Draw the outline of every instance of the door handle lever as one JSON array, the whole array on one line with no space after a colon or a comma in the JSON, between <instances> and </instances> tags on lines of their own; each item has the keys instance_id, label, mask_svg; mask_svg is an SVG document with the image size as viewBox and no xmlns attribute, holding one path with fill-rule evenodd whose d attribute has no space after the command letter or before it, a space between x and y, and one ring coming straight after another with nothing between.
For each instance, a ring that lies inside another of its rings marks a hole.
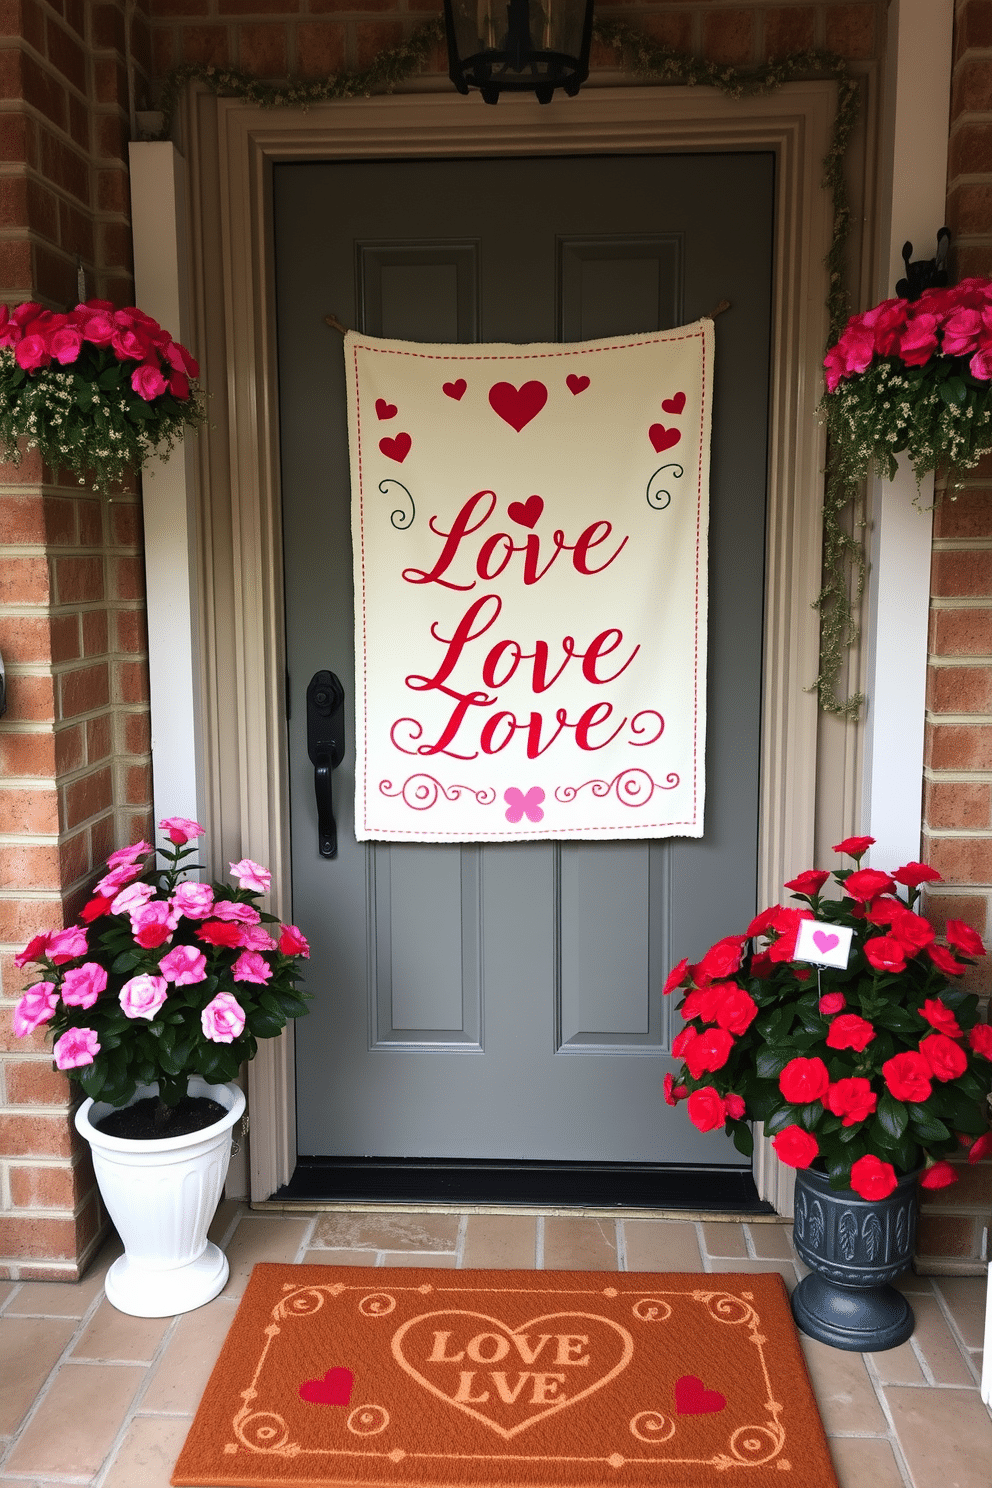
<instances>
[{"instance_id":1,"label":"door handle lever","mask_svg":"<svg viewBox=\"0 0 992 1488\"><path fill-rule=\"evenodd\" d=\"M307 731L308 755L313 767L318 820L318 844L321 857L332 858L337 857L337 832L333 809L331 777L333 769L340 765L345 752L344 689L338 677L330 671L322 670L313 675L307 689Z\"/></svg>"}]
</instances>

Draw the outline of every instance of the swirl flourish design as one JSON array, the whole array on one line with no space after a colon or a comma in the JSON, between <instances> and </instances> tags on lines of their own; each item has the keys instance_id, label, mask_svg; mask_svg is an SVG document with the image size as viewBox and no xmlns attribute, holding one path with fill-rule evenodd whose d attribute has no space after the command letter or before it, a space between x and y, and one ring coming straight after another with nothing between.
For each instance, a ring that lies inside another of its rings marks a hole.
<instances>
[{"instance_id":1,"label":"swirl flourish design","mask_svg":"<svg viewBox=\"0 0 992 1488\"><path fill-rule=\"evenodd\" d=\"M596 798L605 798L614 790L620 803L630 808L638 808L648 804L655 792L674 789L681 781L677 773L671 771L665 778L666 784L654 780L649 771L639 768L631 768L620 772L611 780L591 779L578 786L565 785L556 788L554 794L556 800L563 804L571 804L582 790L589 788Z\"/></svg>"},{"instance_id":2,"label":"swirl flourish design","mask_svg":"<svg viewBox=\"0 0 992 1488\"><path fill-rule=\"evenodd\" d=\"M390 523L398 530L404 531L412 527L416 514L415 504L411 493L398 479L388 478L381 481L378 488L380 492L388 497L390 493L388 487L397 486L404 494L409 502L409 513L402 507L393 510L390 515Z\"/></svg>"},{"instance_id":3,"label":"swirl flourish design","mask_svg":"<svg viewBox=\"0 0 992 1488\"><path fill-rule=\"evenodd\" d=\"M353 1409L347 1418L347 1429L357 1435L377 1435L388 1427L390 1420L388 1410L376 1404L366 1404Z\"/></svg>"},{"instance_id":4,"label":"swirl flourish design","mask_svg":"<svg viewBox=\"0 0 992 1488\"><path fill-rule=\"evenodd\" d=\"M360 1313L366 1317L377 1317L389 1315L397 1306L395 1297L385 1292L370 1293L359 1301L358 1308Z\"/></svg>"},{"instance_id":5,"label":"swirl flourish design","mask_svg":"<svg viewBox=\"0 0 992 1488\"><path fill-rule=\"evenodd\" d=\"M632 1308L633 1315L642 1322L665 1322L672 1316L672 1308L667 1302L651 1297L646 1297L639 1300Z\"/></svg>"},{"instance_id":6,"label":"swirl flourish design","mask_svg":"<svg viewBox=\"0 0 992 1488\"><path fill-rule=\"evenodd\" d=\"M647 485L646 498L648 505L655 510L663 510L668 507L671 502L671 493L667 490L662 488L659 481L666 471L672 470L675 479L680 479L684 474L683 465L674 462L662 466L652 475Z\"/></svg>"},{"instance_id":7,"label":"swirl flourish design","mask_svg":"<svg viewBox=\"0 0 992 1488\"><path fill-rule=\"evenodd\" d=\"M430 811L440 798L450 802L457 802L465 792L471 794L480 806L492 805L496 799L496 790L490 787L477 789L461 784L446 786L426 772L417 772L396 788L388 778L379 782L379 791L387 797L401 797L408 808L417 811Z\"/></svg>"},{"instance_id":8,"label":"swirl flourish design","mask_svg":"<svg viewBox=\"0 0 992 1488\"><path fill-rule=\"evenodd\" d=\"M671 1439L676 1429L676 1421L655 1410L646 1410L635 1415L629 1423L630 1432L640 1441L654 1445Z\"/></svg>"}]
</instances>

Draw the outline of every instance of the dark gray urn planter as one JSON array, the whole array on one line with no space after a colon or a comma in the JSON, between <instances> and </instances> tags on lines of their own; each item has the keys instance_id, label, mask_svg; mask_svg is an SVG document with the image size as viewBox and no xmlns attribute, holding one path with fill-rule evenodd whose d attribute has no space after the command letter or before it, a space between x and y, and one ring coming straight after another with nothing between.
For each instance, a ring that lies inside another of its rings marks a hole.
<instances>
[{"instance_id":1,"label":"dark gray urn planter","mask_svg":"<svg viewBox=\"0 0 992 1488\"><path fill-rule=\"evenodd\" d=\"M873 1352L892 1348L909 1338L916 1322L906 1298L889 1284L910 1266L914 1248L918 1207L918 1171L902 1177L887 1199L867 1201L852 1190L832 1191L827 1174L808 1169L797 1171L795 1200L794 1239L797 1252L812 1272L797 1287L792 1298L792 1312L798 1326L805 1334L831 1346L852 1351Z\"/></svg>"}]
</instances>

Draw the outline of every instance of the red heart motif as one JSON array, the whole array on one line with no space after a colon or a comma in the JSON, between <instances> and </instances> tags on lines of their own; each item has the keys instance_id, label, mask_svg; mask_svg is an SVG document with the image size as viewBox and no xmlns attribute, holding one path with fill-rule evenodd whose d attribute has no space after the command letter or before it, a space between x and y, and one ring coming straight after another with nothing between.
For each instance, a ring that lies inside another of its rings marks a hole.
<instances>
[{"instance_id":1,"label":"red heart motif","mask_svg":"<svg viewBox=\"0 0 992 1488\"><path fill-rule=\"evenodd\" d=\"M300 1398L311 1403L329 1405L340 1405L347 1406L350 1402L353 1385L353 1375L351 1370L345 1367L333 1367L327 1371L322 1379L307 1380L299 1388Z\"/></svg>"},{"instance_id":2,"label":"red heart motif","mask_svg":"<svg viewBox=\"0 0 992 1488\"><path fill-rule=\"evenodd\" d=\"M675 415L681 414L685 406L686 400L686 394L682 391L680 391L671 398L662 401L661 406L664 412Z\"/></svg>"},{"instance_id":3,"label":"red heart motif","mask_svg":"<svg viewBox=\"0 0 992 1488\"><path fill-rule=\"evenodd\" d=\"M379 441L380 451L389 458L399 463L403 462L411 447L412 443L411 435L403 431L393 438L385 437Z\"/></svg>"},{"instance_id":4,"label":"red heart motif","mask_svg":"<svg viewBox=\"0 0 992 1488\"><path fill-rule=\"evenodd\" d=\"M489 391L489 402L498 416L519 432L543 409L548 397L547 387L541 382L534 380L522 385L519 389L509 382L496 383Z\"/></svg>"},{"instance_id":5,"label":"red heart motif","mask_svg":"<svg viewBox=\"0 0 992 1488\"><path fill-rule=\"evenodd\" d=\"M467 384L465 379L461 378L453 382L445 382L442 389L446 396L456 401L460 401L467 388Z\"/></svg>"},{"instance_id":6,"label":"red heart motif","mask_svg":"<svg viewBox=\"0 0 992 1488\"><path fill-rule=\"evenodd\" d=\"M679 1415L703 1414L720 1412L726 1408L726 1398L719 1392L705 1388L701 1380L694 1376L683 1376L676 1381L675 1392L676 1409Z\"/></svg>"},{"instance_id":7,"label":"red heart motif","mask_svg":"<svg viewBox=\"0 0 992 1488\"><path fill-rule=\"evenodd\" d=\"M566 384L572 394L577 395L590 386L590 378L584 375L570 374L566 379Z\"/></svg>"},{"instance_id":8,"label":"red heart motif","mask_svg":"<svg viewBox=\"0 0 992 1488\"><path fill-rule=\"evenodd\" d=\"M530 529L534 527L542 514L544 507L543 499L539 495L535 494L529 497L526 502L512 502L508 505L507 512L511 520Z\"/></svg>"},{"instance_id":9,"label":"red heart motif","mask_svg":"<svg viewBox=\"0 0 992 1488\"><path fill-rule=\"evenodd\" d=\"M681 431L675 428L666 429L662 424L653 424L649 430L649 437L656 452L660 453L672 447L681 440Z\"/></svg>"},{"instance_id":10,"label":"red heart motif","mask_svg":"<svg viewBox=\"0 0 992 1488\"><path fill-rule=\"evenodd\" d=\"M375 406L377 417L381 421L388 420L396 416L398 410L396 405L393 405L380 398L376 400Z\"/></svg>"}]
</instances>

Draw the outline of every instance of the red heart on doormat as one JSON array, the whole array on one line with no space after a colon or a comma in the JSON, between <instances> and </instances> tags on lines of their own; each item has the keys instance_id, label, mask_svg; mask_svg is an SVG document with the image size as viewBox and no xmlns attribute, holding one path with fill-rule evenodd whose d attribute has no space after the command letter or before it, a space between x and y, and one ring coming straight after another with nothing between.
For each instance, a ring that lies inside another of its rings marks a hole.
<instances>
[{"instance_id":1,"label":"red heart on doormat","mask_svg":"<svg viewBox=\"0 0 992 1488\"><path fill-rule=\"evenodd\" d=\"M681 440L681 431L675 428L667 428L660 424L653 424L649 430L649 437L656 452L661 452L672 447Z\"/></svg>"},{"instance_id":2,"label":"red heart on doormat","mask_svg":"<svg viewBox=\"0 0 992 1488\"><path fill-rule=\"evenodd\" d=\"M675 1390L676 1411L681 1415L716 1413L726 1409L726 1398L719 1392L705 1388L701 1380L694 1376L683 1376L676 1381Z\"/></svg>"},{"instance_id":3,"label":"red heart on doormat","mask_svg":"<svg viewBox=\"0 0 992 1488\"><path fill-rule=\"evenodd\" d=\"M681 414L685 406L686 400L686 394L682 391L680 391L671 398L662 400L661 406L664 412L675 415Z\"/></svg>"},{"instance_id":4,"label":"red heart on doormat","mask_svg":"<svg viewBox=\"0 0 992 1488\"><path fill-rule=\"evenodd\" d=\"M300 1398L311 1403L347 1406L350 1402L353 1385L353 1375L351 1370L345 1367L333 1367L325 1373L324 1378L305 1381L299 1388Z\"/></svg>"},{"instance_id":5,"label":"red heart on doormat","mask_svg":"<svg viewBox=\"0 0 992 1488\"><path fill-rule=\"evenodd\" d=\"M448 382L444 383L442 389L446 396L456 401L460 401L467 388L467 382L463 377L453 382Z\"/></svg>"},{"instance_id":6,"label":"red heart on doormat","mask_svg":"<svg viewBox=\"0 0 992 1488\"><path fill-rule=\"evenodd\" d=\"M489 393L489 402L498 416L519 432L543 409L548 397L547 387L541 382L534 380L522 385L519 389L509 382L501 382L493 385Z\"/></svg>"},{"instance_id":7,"label":"red heart on doormat","mask_svg":"<svg viewBox=\"0 0 992 1488\"><path fill-rule=\"evenodd\" d=\"M529 497L526 502L515 501L508 504L507 513L511 520L530 529L534 527L542 514L544 506L543 500L539 495L535 494Z\"/></svg>"},{"instance_id":8,"label":"red heart on doormat","mask_svg":"<svg viewBox=\"0 0 992 1488\"><path fill-rule=\"evenodd\" d=\"M376 400L375 406L377 417L380 421L388 420L396 416L398 410L396 405L392 405L382 398Z\"/></svg>"},{"instance_id":9,"label":"red heart on doormat","mask_svg":"<svg viewBox=\"0 0 992 1488\"><path fill-rule=\"evenodd\" d=\"M590 386L590 378L584 375L570 374L566 379L566 384L573 395L577 395Z\"/></svg>"},{"instance_id":10,"label":"red heart on doormat","mask_svg":"<svg viewBox=\"0 0 992 1488\"><path fill-rule=\"evenodd\" d=\"M399 463L403 462L411 447L412 443L411 435L403 431L393 438L385 437L379 442L380 451L389 458Z\"/></svg>"}]
</instances>

